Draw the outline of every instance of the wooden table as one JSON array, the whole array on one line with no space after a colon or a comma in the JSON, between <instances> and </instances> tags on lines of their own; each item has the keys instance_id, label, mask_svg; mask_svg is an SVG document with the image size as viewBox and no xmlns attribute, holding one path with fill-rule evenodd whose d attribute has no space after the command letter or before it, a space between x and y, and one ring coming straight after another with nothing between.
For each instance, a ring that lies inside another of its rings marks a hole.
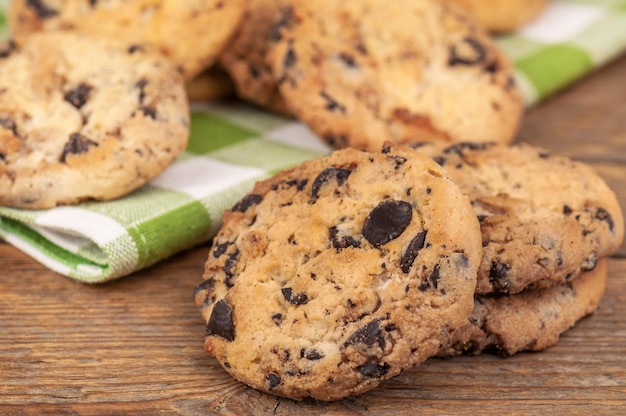
<instances>
[{"instance_id":1,"label":"wooden table","mask_svg":"<svg viewBox=\"0 0 626 416\"><path fill-rule=\"evenodd\" d=\"M244 415L249 414L304 415L498 414L626 415L626 245L609 260L609 287L598 311L562 336L558 345L539 353L524 353L507 358L490 355L432 360L385 383L367 394L333 403L306 401L300 403L263 394L234 381L202 348L204 324L192 298L192 289L200 281L208 245L198 247L142 272L101 286L87 286L53 273L8 244L0 242L0 414L22 415L43 414L107 414ZM622 206L626 208L626 56L531 110L525 118L518 141L533 143L593 165L617 193Z\"/></svg>"}]
</instances>

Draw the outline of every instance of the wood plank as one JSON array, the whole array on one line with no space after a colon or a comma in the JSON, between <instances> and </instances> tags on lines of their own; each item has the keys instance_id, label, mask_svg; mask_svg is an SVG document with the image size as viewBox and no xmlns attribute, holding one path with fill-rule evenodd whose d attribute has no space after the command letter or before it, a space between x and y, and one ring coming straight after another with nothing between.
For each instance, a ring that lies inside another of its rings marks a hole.
<instances>
[{"instance_id":1,"label":"wood plank","mask_svg":"<svg viewBox=\"0 0 626 416\"><path fill-rule=\"evenodd\" d=\"M609 263L610 277L606 295L598 311L567 332L556 346L540 353L524 353L507 358L490 355L432 360L395 378L366 394L332 403L278 399L251 389L233 380L202 348L203 321L192 300L192 292L201 275L208 248L204 246L178 255L162 264L124 279L98 286L79 284L49 271L9 245L0 245L0 258L8 259L18 273L2 273L0 283L0 414L62 413L97 414L105 410L125 414L165 412L184 415L205 414L297 414L304 415L341 414L401 414L409 408L424 414L449 414L472 411L488 414L507 412L534 414L544 413L556 406L570 414L607 414L626 404L626 314L626 259L612 258Z\"/></svg>"}]
</instances>

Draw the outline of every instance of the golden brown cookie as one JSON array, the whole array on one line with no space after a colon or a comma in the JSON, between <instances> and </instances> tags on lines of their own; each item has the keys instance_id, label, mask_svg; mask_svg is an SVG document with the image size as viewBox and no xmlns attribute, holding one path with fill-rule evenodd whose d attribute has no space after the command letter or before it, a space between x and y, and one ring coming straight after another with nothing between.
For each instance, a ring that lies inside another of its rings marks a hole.
<instances>
[{"instance_id":1,"label":"golden brown cookie","mask_svg":"<svg viewBox=\"0 0 626 416\"><path fill-rule=\"evenodd\" d=\"M356 2L338 2L330 0L312 0L285 7L272 29L271 46L268 51L268 60L281 94L291 112L331 145L341 148L346 146L376 150L386 141L405 143L418 140L510 142L516 133L523 109L521 97L514 84L512 65L483 28L458 9L441 3L427 0L364 0Z\"/></svg>"},{"instance_id":2,"label":"golden brown cookie","mask_svg":"<svg viewBox=\"0 0 626 416\"><path fill-rule=\"evenodd\" d=\"M124 42L69 32L35 34L18 42L10 41L0 44L0 205L33 209L49 208L61 204L72 204L87 200L109 200L129 193L164 171L185 148L189 133L189 111L181 75L163 56L142 47L129 50Z\"/></svg>"},{"instance_id":3,"label":"golden brown cookie","mask_svg":"<svg viewBox=\"0 0 626 416\"><path fill-rule=\"evenodd\" d=\"M245 0L99 0L15 0L11 2L8 15L10 31L13 38L18 38L36 31L65 30L70 29L117 38L127 41L128 45L150 43L167 56L181 69L186 80L190 80L202 71L212 65L235 31L243 13Z\"/></svg>"},{"instance_id":4,"label":"golden brown cookie","mask_svg":"<svg viewBox=\"0 0 626 416\"><path fill-rule=\"evenodd\" d=\"M478 222L467 199L436 163L414 152L409 158L389 152L381 154L344 149L323 158L311 160L259 183L224 216L222 228L214 240L205 268L204 281L197 287L195 298L207 323L205 347L232 376L254 388L277 395L297 399L310 396L322 400L333 400L363 392L432 356L446 339L449 326L458 327L465 323L472 309L477 265L481 252Z\"/></svg>"},{"instance_id":5,"label":"golden brown cookie","mask_svg":"<svg viewBox=\"0 0 626 416\"><path fill-rule=\"evenodd\" d=\"M543 288L569 282L580 274L594 269L599 259L610 255L618 249L624 237L624 218L615 194L598 174L591 167L563 156L551 154L544 149L524 144L509 146L490 143L460 143L453 145L438 143L423 143L417 150L435 160L447 170L450 177L470 199L481 224L483 257L478 273L477 294L516 293L528 288Z\"/></svg>"},{"instance_id":6,"label":"golden brown cookie","mask_svg":"<svg viewBox=\"0 0 626 416\"><path fill-rule=\"evenodd\" d=\"M270 67L265 61L267 52L270 46L270 38L276 35L272 30L275 23L280 17L282 8L298 0L249 0L242 21L236 34L231 42L220 57L220 63L226 70L232 78L235 84L238 96L243 99L280 114L288 115L289 112L278 90L278 86L272 76Z\"/></svg>"},{"instance_id":7,"label":"golden brown cookie","mask_svg":"<svg viewBox=\"0 0 626 416\"><path fill-rule=\"evenodd\" d=\"M528 290L515 295L483 296L476 296L474 310L466 325L452 332L448 343L444 345L438 355L443 356L462 354L478 354L484 351L491 351L504 355L511 355L521 351L538 351L555 345L563 333L575 325L577 321L592 313L597 309L605 290L607 277L606 259L601 259L593 271L583 273L580 277L571 282L539 290Z\"/></svg>"}]
</instances>

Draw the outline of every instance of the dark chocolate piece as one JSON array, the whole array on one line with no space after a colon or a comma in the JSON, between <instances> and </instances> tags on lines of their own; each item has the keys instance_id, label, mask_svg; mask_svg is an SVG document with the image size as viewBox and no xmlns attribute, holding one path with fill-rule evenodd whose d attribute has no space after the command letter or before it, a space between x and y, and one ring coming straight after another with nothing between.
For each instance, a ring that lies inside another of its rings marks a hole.
<instances>
[{"instance_id":1,"label":"dark chocolate piece","mask_svg":"<svg viewBox=\"0 0 626 416\"><path fill-rule=\"evenodd\" d=\"M34 10L39 18L44 19L50 18L56 16L59 12L45 4L43 0L27 0L26 5Z\"/></svg>"},{"instance_id":2,"label":"dark chocolate piece","mask_svg":"<svg viewBox=\"0 0 626 416\"><path fill-rule=\"evenodd\" d=\"M235 329L232 314L232 309L226 300L222 299L216 303L214 307L206 328L205 333L208 336L213 335L218 336L230 342L234 341L235 337Z\"/></svg>"},{"instance_id":3,"label":"dark chocolate piece","mask_svg":"<svg viewBox=\"0 0 626 416\"><path fill-rule=\"evenodd\" d=\"M376 343L382 349L385 345L385 339L380 327L380 320L374 320L363 327L354 332L344 343L344 347L351 345L360 344L364 344L368 346L372 346Z\"/></svg>"},{"instance_id":4,"label":"dark chocolate piece","mask_svg":"<svg viewBox=\"0 0 626 416\"><path fill-rule=\"evenodd\" d=\"M258 194L248 194L235 204L231 209L231 211L244 213L251 207L258 204L262 201L263 197Z\"/></svg>"},{"instance_id":5,"label":"dark chocolate piece","mask_svg":"<svg viewBox=\"0 0 626 416\"><path fill-rule=\"evenodd\" d=\"M424 247L427 231L425 230L417 234L417 235L409 244L401 259L401 270L406 274L409 272L414 261L417 257L420 251Z\"/></svg>"},{"instance_id":6,"label":"dark chocolate piece","mask_svg":"<svg viewBox=\"0 0 626 416\"><path fill-rule=\"evenodd\" d=\"M70 90L64 95L64 99L78 109L79 109L88 101L89 97L92 87L85 83L81 83L74 88Z\"/></svg>"},{"instance_id":7,"label":"dark chocolate piece","mask_svg":"<svg viewBox=\"0 0 626 416\"><path fill-rule=\"evenodd\" d=\"M292 288L287 287L282 289L281 290L284 298L290 303L294 305L300 305L308 303L308 296L302 292L294 294Z\"/></svg>"},{"instance_id":8,"label":"dark chocolate piece","mask_svg":"<svg viewBox=\"0 0 626 416\"><path fill-rule=\"evenodd\" d=\"M388 200L380 203L368 216L365 221L362 232L363 236L373 245L376 247L383 245L393 240L401 235L412 220L412 206L406 201Z\"/></svg>"},{"instance_id":9,"label":"dark chocolate piece","mask_svg":"<svg viewBox=\"0 0 626 416\"><path fill-rule=\"evenodd\" d=\"M338 186L343 185L348 178L351 173L351 170L338 168L334 167L330 167L322 171L315 179L313 183L311 192L314 203L318 199L321 188L326 185L330 182L334 180L336 181Z\"/></svg>"},{"instance_id":10,"label":"dark chocolate piece","mask_svg":"<svg viewBox=\"0 0 626 416\"><path fill-rule=\"evenodd\" d=\"M64 148L60 157L60 162L65 163L68 154L80 154L85 153L92 147L97 146L99 144L78 133L72 133L69 138L68 142L65 144Z\"/></svg>"},{"instance_id":11,"label":"dark chocolate piece","mask_svg":"<svg viewBox=\"0 0 626 416\"><path fill-rule=\"evenodd\" d=\"M374 378L378 378L384 376L389 370L390 366L384 363L382 365L377 362L371 362L357 368L360 374L366 377Z\"/></svg>"},{"instance_id":12,"label":"dark chocolate piece","mask_svg":"<svg viewBox=\"0 0 626 416\"><path fill-rule=\"evenodd\" d=\"M475 65L484 62L487 54L485 49L480 42L473 38L466 37L461 41L470 47L471 51L470 55L461 55L465 51L461 51L459 45L452 45L450 49L450 56L448 62L448 66L467 65Z\"/></svg>"}]
</instances>

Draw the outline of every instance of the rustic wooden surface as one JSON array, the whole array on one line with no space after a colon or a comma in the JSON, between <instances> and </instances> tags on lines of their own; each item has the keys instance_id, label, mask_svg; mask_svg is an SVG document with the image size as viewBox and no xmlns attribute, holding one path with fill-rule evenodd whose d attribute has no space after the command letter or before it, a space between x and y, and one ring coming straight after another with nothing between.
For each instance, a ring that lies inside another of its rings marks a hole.
<instances>
[{"instance_id":1,"label":"rustic wooden surface","mask_svg":"<svg viewBox=\"0 0 626 416\"><path fill-rule=\"evenodd\" d=\"M609 286L598 311L567 332L556 346L539 353L523 353L506 359L491 355L432 360L387 382L367 394L333 403L306 401L300 403L263 394L234 381L202 349L203 322L192 300L192 289L200 281L207 245L182 253L155 267L105 285L88 287L51 272L8 244L0 243L0 414L17 415L50 414L88 414L258 415L359 415L443 414L496 415L522 414L605 415L626 414L626 245L609 260ZM626 207L626 56L528 112L518 140L533 143L592 164L618 194L622 207Z\"/></svg>"}]
</instances>

